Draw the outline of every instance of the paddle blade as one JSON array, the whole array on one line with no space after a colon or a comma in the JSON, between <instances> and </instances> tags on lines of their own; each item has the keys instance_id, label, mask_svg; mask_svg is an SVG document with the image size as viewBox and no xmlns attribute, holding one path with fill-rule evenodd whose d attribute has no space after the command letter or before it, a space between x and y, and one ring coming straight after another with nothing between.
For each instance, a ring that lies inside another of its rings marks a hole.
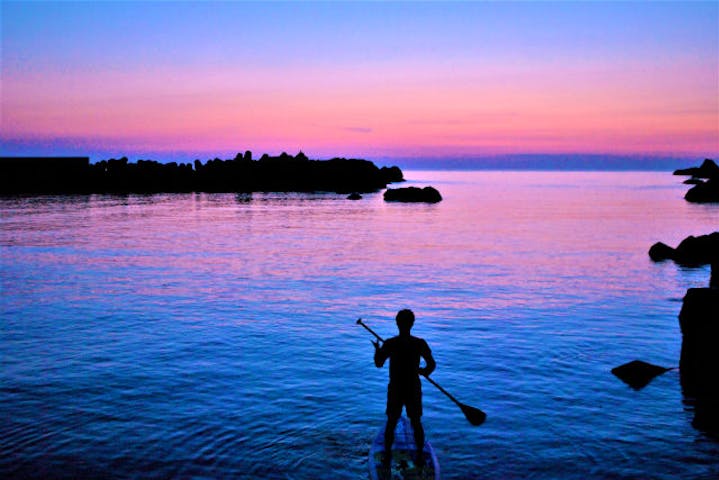
<instances>
[{"instance_id":1,"label":"paddle blade","mask_svg":"<svg viewBox=\"0 0 719 480\"><path fill-rule=\"evenodd\" d=\"M611 370L612 373L635 390L640 390L653 380L655 377L664 373L670 369L638 360L634 360Z\"/></svg>"},{"instance_id":2,"label":"paddle blade","mask_svg":"<svg viewBox=\"0 0 719 480\"><path fill-rule=\"evenodd\" d=\"M486 414L482 411L476 408L467 405L461 404L460 407L465 416L470 423L474 426L478 426L484 423L486 419Z\"/></svg>"}]
</instances>

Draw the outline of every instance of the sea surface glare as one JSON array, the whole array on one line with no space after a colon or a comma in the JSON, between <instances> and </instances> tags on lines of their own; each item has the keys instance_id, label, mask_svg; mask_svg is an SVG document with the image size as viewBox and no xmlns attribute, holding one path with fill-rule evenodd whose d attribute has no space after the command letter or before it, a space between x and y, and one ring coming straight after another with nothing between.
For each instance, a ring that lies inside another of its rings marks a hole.
<instances>
[{"instance_id":1,"label":"sea surface glare","mask_svg":"<svg viewBox=\"0 0 719 480\"><path fill-rule=\"evenodd\" d=\"M369 445L383 423L388 371L374 368L369 334L355 323L360 316L383 337L395 335L394 314L401 308L412 308L418 317L413 333L427 340L439 365L432 377L463 402L487 412L486 424L472 428L457 407L428 383L424 383L424 424L447 479L719 479L719 442L692 428L693 408L682 396L677 370L661 375L640 392L632 390L609 372L612 368L636 358L664 366L678 366L681 338L677 317L687 288L709 285L709 268L683 269L670 262L653 264L646 253L656 240L675 246L686 236L706 234L719 228L719 206L686 203L680 177L654 172L407 172L408 185L434 185L445 199L435 205L385 203L380 192L352 202L337 194L205 194L54 196L1 198L0 478L139 478L364 479Z\"/></svg>"}]
</instances>

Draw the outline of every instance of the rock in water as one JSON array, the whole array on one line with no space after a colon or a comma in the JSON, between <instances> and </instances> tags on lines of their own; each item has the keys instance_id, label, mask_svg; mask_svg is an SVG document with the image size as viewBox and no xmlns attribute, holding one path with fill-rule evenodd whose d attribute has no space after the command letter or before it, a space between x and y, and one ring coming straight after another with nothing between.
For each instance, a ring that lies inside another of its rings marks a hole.
<instances>
[{"instance_id":1,"label":"rock in water","mask_svg":"<svg viewBox=\"0 0 719 480\"><path fill-rule=\"evenodd\" d=\"M638 360L635 360L612 369L612 373L634 389L639 390L645 386L655 377L669 370L669 368L662 367Z\"/></svg>"},{"instance_id":2,"label":"rock in water","mask_svg":"<svg viewBox=\"0 0 719 480\"><path fill-rule=\"evenodd\" d=\"M675 175L688 176L692 176L698 178L710 178L714 177L719 176L719 166L711 159L705 159L701 166L675 170L673 173Z\"/></svg>"},{"instance_id":3,"label":"rock in water","mask_svg":"<svg viewBox=\"0 0 719 480\"><path fill-rule=\"evenodd\" d=\"M680 363L681 381L686 394L693 396L719 398L719 331L719 288L690 288L685 295L679 318L682 335L682 343Z\"/></svg>"},{"instance_id":4,"label":"rock in water","mask_svg":"<svg viewBox=\"0 0 719 480\"><path fill-rule=\"evenodd\" d=\"M417 187L409 187L394 189L387 189L384 194L384 200L392 202L415 202L436 203L442 200L442 196L434 187L429 186L421 189Z\"/></svg>"},{"instance_id":5,"label":"rock in water","mask_svg":"<svg viewBox=\"0 0 719 480\"><path fill-rule=\"evenodd\" d=\"M719 260L719 231L706 235L701 235L696 237L690 236L681 241L676 250L661 242L655 243L649 250L649 256L654 261L659 261L670 259L681 265L688 266L696 266L715 263Z\"/></svg>"},{"instance_id":6,"label":"rock in water","mask_svg":"<svg viewBox=\"0 0 719 480\"><path fill-rule=\"evenodd\" d=\"M656 242L649 250L649 254L650 258L654 261L661 261L674 258L675 250L671 247L661 242Z\"/></svg>"},{"instance_id":7,"label":"rock in water","mask_svg":"<svg viewBox=\"0 0 719 480\"><path fill-rule=\"evenodd\" d=\"M719 177L714 177L702 183L694 185L685 195L685 199L690 202L697 203L710 203L719 202Z\"/></svg>"}]
</instances>

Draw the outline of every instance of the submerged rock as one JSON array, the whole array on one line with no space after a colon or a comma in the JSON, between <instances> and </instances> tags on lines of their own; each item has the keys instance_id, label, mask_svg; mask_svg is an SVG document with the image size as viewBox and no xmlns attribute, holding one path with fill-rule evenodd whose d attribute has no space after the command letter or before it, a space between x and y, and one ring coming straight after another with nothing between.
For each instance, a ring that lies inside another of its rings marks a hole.
<instances>
[{"instance_id":1,"label":"submerged rock","mask_svg":"<svg viewBox=\"0 0 719 480\"><path fill-rule=\"evenodd\" d=\"M430 186L422 188L414 187L407 187L395 189L387 189L384 194L384 200L392 202L415 202L436 203L442 200L441 194L434 188Z\"/></svg>"}]
</instances>

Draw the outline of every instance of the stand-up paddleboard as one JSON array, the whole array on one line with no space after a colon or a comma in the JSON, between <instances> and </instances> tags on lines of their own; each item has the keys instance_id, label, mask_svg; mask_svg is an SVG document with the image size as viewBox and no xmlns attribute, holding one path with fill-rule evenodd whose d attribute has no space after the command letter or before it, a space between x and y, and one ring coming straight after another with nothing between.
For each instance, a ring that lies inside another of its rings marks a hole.
<instances>
[{"instance_id":1,"label":"stand-up paddleboard","mask_svg":"<svg viewBox=\"0 0 719 480\"><path fill-rule=\"evenodd\" d=\"M369 469L370 480L440 480L440 470L438 461L430 443L426 441L423 450L424 466L416 466L416 449L413 431L410 423L405 417L401 417L397 424L394 443L392 449L392 460L389 466L383 465L384 451L384 438L385 426L380 430L370 449L368 465Z\"/></svg>"}]
</instances>

